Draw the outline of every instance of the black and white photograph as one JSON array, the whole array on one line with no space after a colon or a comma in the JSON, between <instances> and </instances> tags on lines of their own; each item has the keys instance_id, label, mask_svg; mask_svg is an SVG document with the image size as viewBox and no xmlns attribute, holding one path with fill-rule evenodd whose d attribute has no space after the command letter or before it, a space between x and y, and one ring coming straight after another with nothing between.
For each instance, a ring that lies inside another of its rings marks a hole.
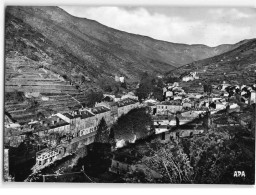
<instances>
[{"instance_id":1,"label":"black and white photograph","mask_svg":"<svg viewBox=\"0 0 256 195\"><path fill-rule=\"evenodd\" d=\"M256 7L220 6L124 5L90 4L72 5L72 0L69 5L50 6L32 5L6 5L4 9L4 30L3 95L3 164L3 182L75 183L128 184L224 184L255 185L255 142L256 120Z\"/></svg>"}]
</instances>

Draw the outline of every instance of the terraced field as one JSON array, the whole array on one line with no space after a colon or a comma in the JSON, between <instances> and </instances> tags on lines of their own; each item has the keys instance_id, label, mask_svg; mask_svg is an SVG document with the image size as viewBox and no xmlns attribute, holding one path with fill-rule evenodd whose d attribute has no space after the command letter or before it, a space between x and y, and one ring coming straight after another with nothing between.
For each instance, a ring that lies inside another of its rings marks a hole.
<instances>
[{"instance_id":1,"label":"terraced field","mask_svg":"<svg viewBox=\"0 0 256 195\"><path fill-rule=\"evenodd\" d=\"M15 120L22 123L28 122L31 120L36 120L39 115L47 116L48 115L59 112L66 112L82 106L86 101L86 97L74 86L68 81L67 81L62 77L44 68L41 64L27 58L16 53L12 58L6 58L5 77L5 93L10 94L21 92L22 96L19 99L15 98L14 99L6 98L5 105L5 111L9 113L12 117Z\"/></svg>"}]
</instances>

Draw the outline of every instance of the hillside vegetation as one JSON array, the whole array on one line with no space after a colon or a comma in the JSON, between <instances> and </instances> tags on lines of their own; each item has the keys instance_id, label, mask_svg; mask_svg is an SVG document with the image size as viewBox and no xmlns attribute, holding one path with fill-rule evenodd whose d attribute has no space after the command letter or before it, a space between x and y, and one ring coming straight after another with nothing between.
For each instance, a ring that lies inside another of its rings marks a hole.
<instances>
[{"instance_id":1,"label":"hillside vegetation","mask_svg":"<svg viewBox=\"0 0 256 195\"><path fill-rule=\"evenodd\" d=\"M255 82L256 76L256 39L251 39L249 40L245 40L238 43L238 47L234 49L219 55L209 58L202 60L196 61L192 63L182 66L174 70L167 73L167 76L176 77L181 77L185 75L192 71L198 71L200 79L198 82L217 83L215 84L221 83L225 81L232 84L251 84Z\"/></svg>"},{"instance_id":2,"label":"hillside vegetation","mask_svg":"<svg viewBox=\"0 0 256 195\"><path fill-rule=\"evenodd\" d=\"M37 35L42 34L50 45L55 48L51 50L41 49L45 53L49 52L53 55L57 55L50 64L55 63L58 71L65 70L66 65L69 69L69 72L74 75L79 72L86 77L96 81L100 77L109 77L113 78L114 74L124 75L128 80L133 81L137 79L140 72L147 71L154 73L163 73L176 67L198 60L214 56L229 50L236 46L232 45L223 45L216 47L210 47L203 45L194 45L178 44L155 40L151 38L119 31L105 26L97 22L83 18L74 17L57 7L7 7L6 11L7 15L7 21L11 15L22 21L21 27L24 24L31 26L31 30L35 31ZM35 35L27 36L24 44L32 46L28 43L34 42ZM43 57L34 59L41 61L46 61ZM72 60L71 64L65 62ZM17 38L20 36L16 34Z\"/></svg>"}]
</instances>

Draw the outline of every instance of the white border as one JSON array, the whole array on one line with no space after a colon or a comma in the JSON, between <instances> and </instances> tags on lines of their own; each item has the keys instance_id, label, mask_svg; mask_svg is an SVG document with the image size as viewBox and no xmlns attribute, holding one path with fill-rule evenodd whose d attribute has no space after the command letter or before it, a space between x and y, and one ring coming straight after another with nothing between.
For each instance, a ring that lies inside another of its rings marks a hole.
<instances>
[{"instance_id":1,"label":"white border","mask_svg":"<svg viewBox=\"0 0 256 195\"><path fill-rule=\"evenodd\" d=\"M176 195L185 194L190 195L192 193L208 195L225 194L231 195L240 194L255 194L255 186L229 185L178 185L138 184L140 185L132 184L95 184L59 183L41 184L43 183L1 183L0 193L4 195L7 194L27 194L29 193L38 195L42 194L46 195L57 194L67 194L71 195L80 194L100 194L104 195L109 193L113 195L120 194L127 194L131 195L136 194L146 195L151 194L157 195L178 194ZM53 0L55 1L47 0L0 0L1 25L0 34L1 51L0 54L1 63L0 70L2 76L0 81L1 83L1 90L2 94L0 97L1 106L4 105L3 100L3 74L4 70L3 66L4 60L4 9L6 5L82 5L122 5L165 6L211 6L222 7L226 6L233 7L239 6L240 7L256 7L256 0L181 0L172 1L164 0L91 0ZM1 129L0 133L2 141L3 136L3 106L1 110L2 110L0 118L1 122ZM1 161L1 178L2 176L2 166L3 146L1 141L0 147Z\"/></svg>"}]
</instances>

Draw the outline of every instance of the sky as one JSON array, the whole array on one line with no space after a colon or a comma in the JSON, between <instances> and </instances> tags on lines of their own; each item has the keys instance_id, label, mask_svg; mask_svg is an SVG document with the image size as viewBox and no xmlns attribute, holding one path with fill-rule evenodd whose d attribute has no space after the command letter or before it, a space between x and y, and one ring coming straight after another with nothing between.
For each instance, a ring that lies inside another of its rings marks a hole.
<instances>
[{"instance_id":1,"label":"sky","mask_svg":"<svg viewBox=\"0 0 256 195\"><path fill-rule=\"evenodd\" d=\"M234 7L211 7L161 7L143 6L145 7L133 6L99 6L95 7L89 6L59 6L73 16L95 20L102 24L113 28L131 33L148 36L156 39L170 42L190 44L204 44L213 47L222 44L233 44L245 39L256 38L256 8Z\"/></svg>"}]
</instances>

